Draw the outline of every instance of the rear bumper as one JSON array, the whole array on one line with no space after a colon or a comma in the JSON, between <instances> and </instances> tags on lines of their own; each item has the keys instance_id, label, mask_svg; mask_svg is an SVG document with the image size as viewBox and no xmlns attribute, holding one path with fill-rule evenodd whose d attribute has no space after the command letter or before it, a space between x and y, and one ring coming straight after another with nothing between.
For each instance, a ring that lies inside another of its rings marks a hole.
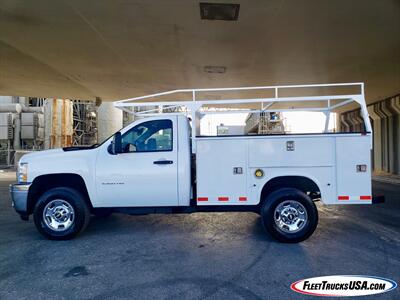
<instances>
[{"instance_id":1,"label":"rear bumper","mask_svg":"<svg viewBox=\"0 0 400 300\"><path fill-rule=\"evenodd\" d=\"M377 196L373 196L372 199L372 204L377 204L386 202L385 201L385 196L381 195Z\"/></svg>"},{"instance_id":2,"label":"rear bumper","mask_svg":"<svg viewBox=\"0 0 400 300\"><path fill-rule=\"evenodd\" d=\"M18 213L22 216L27 216L28 214L28 209L27 205L28 195L30 184L11 184L9 188L12 205L16 211Z\"/></svg>"}]
</instances>

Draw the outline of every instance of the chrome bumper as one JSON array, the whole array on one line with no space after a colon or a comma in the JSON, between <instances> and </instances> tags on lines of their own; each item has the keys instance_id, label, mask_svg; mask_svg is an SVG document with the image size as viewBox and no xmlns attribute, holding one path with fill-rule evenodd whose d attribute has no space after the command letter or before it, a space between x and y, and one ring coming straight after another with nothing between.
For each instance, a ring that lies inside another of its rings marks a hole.
<instances>
[{"instance_id":1,"label":"chrome bumper","mask_svg":"<svg viewBox=\"0 0 400 300\"><path fill-rule=\"evenodd\" d=\"M26 215L28 214L27 209L27 205L28 195L30 184L11 184L9 188L11 201L12 201L12 205L17 212L22 215Z\"/></svg>"}]
</instances>

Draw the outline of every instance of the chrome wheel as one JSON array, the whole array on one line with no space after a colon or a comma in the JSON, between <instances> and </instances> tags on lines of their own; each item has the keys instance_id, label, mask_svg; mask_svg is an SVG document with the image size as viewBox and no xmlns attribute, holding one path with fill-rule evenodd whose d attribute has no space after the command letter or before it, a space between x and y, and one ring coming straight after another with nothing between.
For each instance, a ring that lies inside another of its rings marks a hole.
<instances>
[{"instance_id":1,"label":"chrome wheel","mask_svg":"<svg viewBox=\"0 0 400 300\"><path fill-rule=\"evenodd\" d=\"M43 211L43 219L47 227L55 231L64 231L71 227L74 222L75 214L73 207L66 201L60 199L56 199L49 202L45 207Z\"/></svg>"},{"instance_id":2,"label":"chrome wheel","mask_svg":"<svg viewBox=\"0 0 400 300\"><path fill-rule=\"evenodd\" d=\"M304 206L299 202L295 200L286 200L281 203L275 208L274 215L274 219L275 223L282 232L289 233L295 233L303 229L306 224L308 219L307 212Z\"/></svg>"}]
</instances>

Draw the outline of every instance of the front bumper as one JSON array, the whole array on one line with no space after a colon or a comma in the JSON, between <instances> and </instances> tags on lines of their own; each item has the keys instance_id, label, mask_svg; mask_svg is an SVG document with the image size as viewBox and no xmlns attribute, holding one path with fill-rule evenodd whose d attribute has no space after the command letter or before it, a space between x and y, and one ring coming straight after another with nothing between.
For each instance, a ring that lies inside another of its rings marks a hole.
<instances>
[{"instance_id":1,"label":"front bumper","mask_svg":"<svg viewBox=\"0 0 400 300\"><path fill-rule=\"evenodd\" d=\"M22 216L28 216L28 204L27 206L28 199L28 195L30 184L11 184L9 188L11 201L12 201L12 205L17 212L18 213Z\"/></svg>"}]
</instances>

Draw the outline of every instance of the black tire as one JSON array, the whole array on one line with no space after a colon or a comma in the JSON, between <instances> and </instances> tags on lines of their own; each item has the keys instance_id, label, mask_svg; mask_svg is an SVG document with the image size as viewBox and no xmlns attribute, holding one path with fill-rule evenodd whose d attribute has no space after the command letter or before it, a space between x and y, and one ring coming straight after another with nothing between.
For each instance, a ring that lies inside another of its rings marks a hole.
<instances>
[{"instance_id":1,"label":"black tire","mask_svg":"<svg viewBox=\"0 0 400 300\"><path fill-rule=\"evenodd\" d=\"M107 218L112 215L112 211L111 209L103 208L97 208L93 209L92 213L95 217L100 218Z\"/></svg>"},{"instance_id":2,"label":"black tire","mask_svg":"<svg viewBox=\"0 0 400 300\"><path fill-rule=\"evenodd\" d=\"M65 187L56 187L58 188L53 188L47 191L40 197L35 206L33 215L35 224L38 231L47 238L53 240L67 240L73 238L87 227L90 219L90 212L87 204L83 196L79 192L74 189ZM67 229L63 230L62 228L58 231L51 228L46 223L43 213L47 205L52 201L57 199L60 199L60 201L64 201L70 205L73 209L74 214L71 218L71 224Z\"/></svg>"},{"instance_id":3,"label":"black tire","mask_svg":"<svg viewBox=\"0 0 400 300\"><path fill-rule=\"evenodd\" d=\"M318 219L318 211L314 203L309 196L308 196L303 192L294 188L282 188L272 192L265 198L261 208L261 213L262 223L266 231L272 235L276 239L281 242L288 243L297 243L305 240L311 236L317 227ZM279 204L289 200L292 200L302 205L306 212L307 218L299 231L291 233L285 231L279 227L275 221L275 210Z\"/></svg>"}]
</instances>

